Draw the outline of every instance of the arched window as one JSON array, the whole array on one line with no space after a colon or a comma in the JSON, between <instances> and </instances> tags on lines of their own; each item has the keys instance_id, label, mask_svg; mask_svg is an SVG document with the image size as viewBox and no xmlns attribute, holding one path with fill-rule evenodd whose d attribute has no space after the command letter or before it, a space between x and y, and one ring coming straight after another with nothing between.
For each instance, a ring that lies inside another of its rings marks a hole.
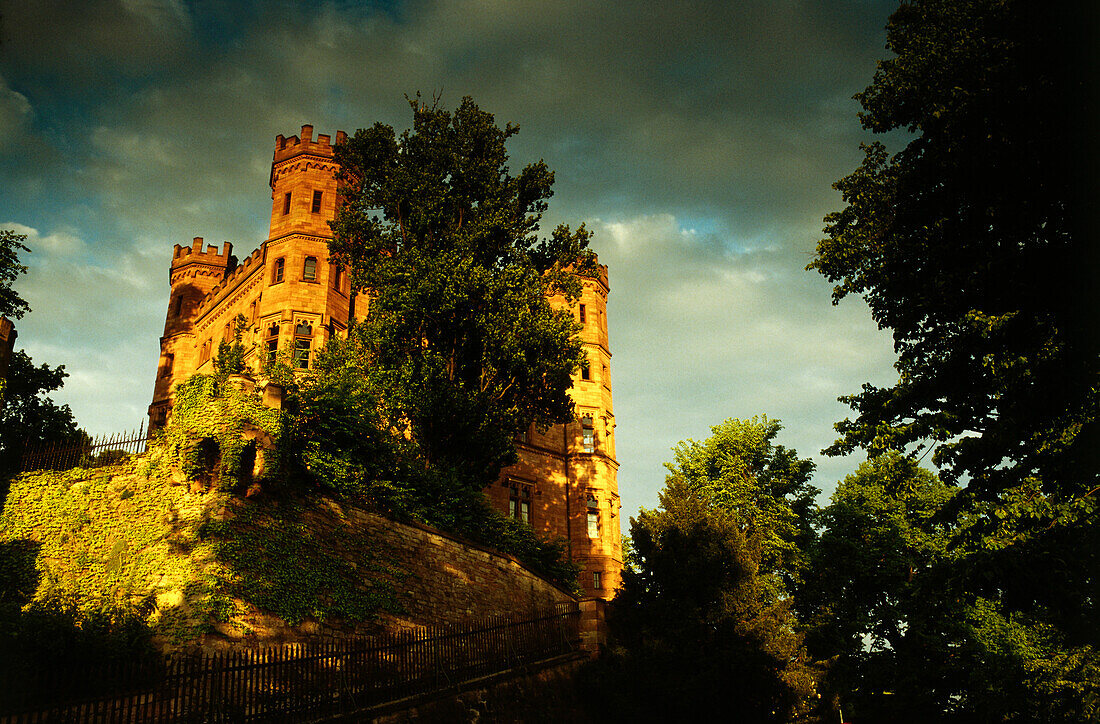
<instances>
[{"instance_id":1,"label":"arched window","mask_svg":"<svg viewBox=\"0 0 1100 724\"><path fill-rule=\"evenodd\" d=\"M304 321L300 321L295 328L295 366L300 369L308 369L310 361L310 352L313 332L311 323Z\"/></svg>"},{"instance_id":2,"label":"arched window","mask_svg":"<svg viewBox=\"0 0 1100 724\"><path fill-rule=\"evenodd\" d=\"M267 359L270 364L274 364L277 360L279 341L280 325L277 323L273 323L268 327L266 337Z\"/></svg>"},{"instance_id":3,"label":"arched window","mask_svg":"<svg viewBox=\"0 0 1100 724\"><path fill-rule=\"evenodd\" d=\"M593 494L589 493L587 497L587 534L590 539L598 539L600 534L599 527L600 527L598 501Z\"/></svg>"}]
</instances>

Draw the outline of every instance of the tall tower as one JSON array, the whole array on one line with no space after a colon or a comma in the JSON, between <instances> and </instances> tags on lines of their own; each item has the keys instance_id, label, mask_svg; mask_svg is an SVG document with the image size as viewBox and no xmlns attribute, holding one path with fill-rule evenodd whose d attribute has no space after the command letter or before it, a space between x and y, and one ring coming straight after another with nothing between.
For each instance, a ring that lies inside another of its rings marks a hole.
<instances>
[{"instance_id":1,"label":"tall tower","mask_svg":"<svg viewBox=\"0 0 1100 724\"><path fill-rule=\"evenodd\" d=\"M225 242L221 251L209 244L203 251L203 238L195 237L190 247L175 245L170 268L171 292L161 344L161 349L152 403L149 408L150 431L164 424L171 406L171 398L176 384L187 379L194 371L198 364L194 326L204 299L236 265L236 258L232 256L232 243Z\"/></svg>"},{"instance_id":2,"label":"tall tower","mask_svg":"<svg viewBox=\"0 0 1100 724\"><path fill-rule=\"evenodd\" d=\"M582 278L582 291L575 312L582 329L579 335L584 347L586 364L579 372L571 390L577 417L576 422L566 425L565 450L570 522L567 527L572 560L581 568L580 581L582 590L589 595L610 599L620 585L622 562L620 504L617 482L618 465L615 447L615 420L612 402L611 359L607 322L607 300L610 289L607 265L598 265L598 275Z\"/></svg>"}]
</instances>

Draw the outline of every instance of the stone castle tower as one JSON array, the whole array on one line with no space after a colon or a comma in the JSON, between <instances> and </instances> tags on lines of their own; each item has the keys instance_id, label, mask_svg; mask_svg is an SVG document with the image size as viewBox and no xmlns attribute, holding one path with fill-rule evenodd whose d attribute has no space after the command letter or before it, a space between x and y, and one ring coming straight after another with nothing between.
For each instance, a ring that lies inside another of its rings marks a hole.
<instances>
[{"instance_id":1,"label":"stone castle tower","mask_svg":"<svg viewBox=\"0 0 1100 724\"><path fill-rule=\"evenodd\" d=\"M190 246L175 245L170 268L171 289L150 415L150 430L164 424L170 414L174 387L196 372L210 373L219 342L232 340L239 314L245 319L246 365L258 369L261 357L291 347L296 365L308 369L314 354L331 336L344 334L351 319L360 316L344 270L328 262L329 223L335 216L337 189L332 138L322 134L313 141L313 126L303 125L300 136L276 136L270 181L272 200L269 238L241 262L232 254L232 245L226 241L221 250L196 237ZM583 279L583 293L574 311L589 362L575 377L572 392L578 419L541 433L532 428L516 443L520 462L503 471L498 482L485 490L494 508L526 522L545 537L566 539L570 557L582 570L580 583L585 594L610 599L620 582L621 558L620 526L606 305L609 288L607 267L600 265L597 279ZM565 300L551 297L551 305L561 308ZM346 137L342 131L336 133L337 145Z\"/></svg>"}]
</instances>

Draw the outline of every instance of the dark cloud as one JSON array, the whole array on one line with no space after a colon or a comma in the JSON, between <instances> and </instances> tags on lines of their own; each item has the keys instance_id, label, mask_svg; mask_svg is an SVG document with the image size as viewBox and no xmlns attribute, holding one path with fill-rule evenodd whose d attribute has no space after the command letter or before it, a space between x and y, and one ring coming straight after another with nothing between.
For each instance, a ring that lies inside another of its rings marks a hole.
<instances>
[{"instance_id":1,"label":"dark cloud","mask_svg":"<svg viewBox=\"0 0 1100 724\"><path fill-rule=\"evenodd\" d=\"M669 446L685 436L702 436L722 418L766 412L786 420L788 441L807 455L832 440L831 422L845 413L834 397L890 374L890 345L857 304L833 310L827 283L802 270L812 254L824 214L840 203L830 184L857 164L860 133L851 96L870 81L891 2L494 2L322 3L131 0L80 2L24 0L4 3L0 71L0 170L5 179L8 222L32 229L37 261L24 287L35 308L19 339L74 373L65 394L82 422L98 432L120 425L112 401L140 415L148 400L167 291L166 268L172 246L198 236L248 252L266 235L269 209L267 182L273 137L312 122L318 132L353 131L377 120L404 127L410 116L404 96L420 91L453 107L464 94L522 129L511 147L515 164L545 158L559 178L548 223L590 221L602 259L612 264L611 324L623 498L628 509L653 502ZM821 486L855 466L843 461L827 463ZM119 390L113 398L102 393L104 383Z\"/></svg>"}]
</instances>

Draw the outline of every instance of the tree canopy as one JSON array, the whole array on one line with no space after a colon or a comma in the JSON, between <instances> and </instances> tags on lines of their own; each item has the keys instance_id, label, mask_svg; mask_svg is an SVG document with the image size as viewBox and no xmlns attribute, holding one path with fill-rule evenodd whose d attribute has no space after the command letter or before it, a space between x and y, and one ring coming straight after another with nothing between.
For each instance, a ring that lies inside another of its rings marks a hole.
<instances>
[{"instance_id":1,"label":"tree canopy","mask_svg":"<svg viewBox=\"0 0 1100 724\"><path fill-rule=\"evenodd\" d=\"M734 708L740 721L793 721L806 719L822 703L817 693L822 669L810 661L803 648L788 588L800 574L803 549L812 533L807 514L817 491L808 485L813 463L797 458L797 453L773 442L782 425L764 415L747 420L730 419L712 428L713 435L702 443L690 439L677 444L657 510L641 509L630 525L630 566L624 570L623 585L609 612L613 649L602 671L605 696L613 689L607 713L614 720L656 719L682 721L710 720Z\"/></svg>"},{"instance_id":2,"label":"tree canopy","mask_svg":"<svg viewBox=\"0 0 1100 724\"><path fill-rule=\"evenodd\" d=\"M29 304L12 288L14 281L21 275L27 273L27 267L19 261L19 252L30 252L29 248L23 243L27 239L26 235L18 234L11 230L0 229L0 315L15 319L19 319L30 310Z\"/></svg>"},{"instance_id":3,"label":"tree canopy","mask_svg":"<svg viewBox=\"0 0 1100 724\"><path fill-rule=\"evenodd\" d=\"M369 315L357 333L382 381L384 417L403 423L429 466L452 473L471 487L482 488L515 456L513 436L533 423L544 427L574 418L568 390L583 356L570 308L580 291L579 275L593 272L593 255L587 249L589 234L582 225L574 231L562 224L546 237L538 234L555 176L541 161L527 165L514 177L508 169L506 141L519 130L514 124L498 127L494 118L466 97L454 112L412 98L413 127L398 136L392 127L380 123L358 131L335 151L341 168L343 202L333 223L332 260L350 267L353 287L369 297ZM565 302L563 308L553 309L546 298L555 294Z\"/></svg>"},{"instance_id":4,"label":"tree canopy","mask_svg":"<svg viewBox=\"0 0 1100 724\"><path fill-rule=\"evenodd\" d=\"M762 548L759 529L752 533L740 513L716 504L712 494L677 475L669 475L656 510L642 510L631 521L634 567L624 570L624 583L609 612L613 647L602 667L601 694L611 720L711 721L735 710L738 721L795 721L817 707L820 670L807 660L791 611L791 599L777 600L760 566Z\"/></svg>"},{"instance_id":5,"label":"tree canopy","mask_svg":"<svg viewBox=\"0 0 1100 724\"><path fill-rule=\"evenodd\" d=\"M820 542L820 581L851 580L854 585L826 600L840 619L829 631L853 661L871 660L854 648L872 625L890 643L880 653L887 687L908 691L930 716L983 716L993 720L1058 720L1097 716L1095 679L1100 641L1096 592L1100 583L1100 423L1100 337L1097 333L1096 185L1095 98L1092 80L1096 12L1083 4L1004 0L916 0L902 4L887 26L887 47L897 55L881 62L870 86L859 95L863 127L874 132L904 131L911 140L894 154L882 142L865 145L861 167L836 183L846 206L826 217L825 235L810 266L834 283L834 303L853 293L863 296L878 324L893 331L899 381L891 387L864 386L861 393L845 398L857 415L836 425L841 437L827 452L840 455L862 447L875 461L842 486L822 519L828 527ZM895 455L905 453L910 465L930 452L939 478L912 469L907 490L886 483L903 465Z\"/></svg>"},{"instance_id":6,"label":"tree canopy","mask_svg":"<svg viewBox=\"0 0 1100 724\"><path fill-rule=\"evenodd\" d=\"M63 365L52 368L47 365L36 366L23 350L13 351L0 394L0 474L9 474L18 470L24 447L50 442L82 441L83 437L68 406L58 406L45 394L60 389L67 374ZM25 246L26 236L9 230L0 230L0 314L18 319L30 310L30 305L12 288L12 283L28 269L19 261L19 251L30 252L29 248Z\"/></svg>"},{"instance_id":7,"label":"tree canopy","mask_svg":"<svg viewBox=\"0 0 1100 724\"><path fill-rule=\"evenodd\" d=\"M803 566L803 549L812 537L814 499L819 491L809 483L815 466L810 459L799 459L796 451L773 443L782 428L781 422L765 415L745 420L731 418L711 428L712 436L702 443L690 439L675 445L673 461L665 466L673 476L706 494L714 506L735 514L745 527L747 535L759 537L762 571L767 574L779 573L789 587L797 578Z\"/></svg>"},{"instance_id":8,"label":"tree canopy","mask_svg":"<svg viewBox=\"0 0 1100 724\"><path fill-rule=\"evenodd\" d=\"M1035 476L1053 503L1063 505L1096 488L1098 378L1100 367L1096 335L1096 267L1085 263L1095 245L1081 188L1095 172L1081 173L1084 147L1067 150L1065 143L1081 137L1075 132L1080 110L1067 106L1089 99L1085 68L1071 62L1078 19L1063 8L1022 0L923 0L905 4L889 19L887 45L897 56L880 62L872 84L859 95L863 127L876 133L905 128L916 137L892 156L880 142L867 145L862 166L836 184L847 206L826 217L826 235L811 266L835 283L834 302L852 293L864 296L877 323L893 331L900 381L890 389L865 385L862 393L846 398L859 415L837 426L843 436L831 451L936 448L932 458L948 482L968 479L966 496L989 500Z\"/></svg>"}]
</instances>

